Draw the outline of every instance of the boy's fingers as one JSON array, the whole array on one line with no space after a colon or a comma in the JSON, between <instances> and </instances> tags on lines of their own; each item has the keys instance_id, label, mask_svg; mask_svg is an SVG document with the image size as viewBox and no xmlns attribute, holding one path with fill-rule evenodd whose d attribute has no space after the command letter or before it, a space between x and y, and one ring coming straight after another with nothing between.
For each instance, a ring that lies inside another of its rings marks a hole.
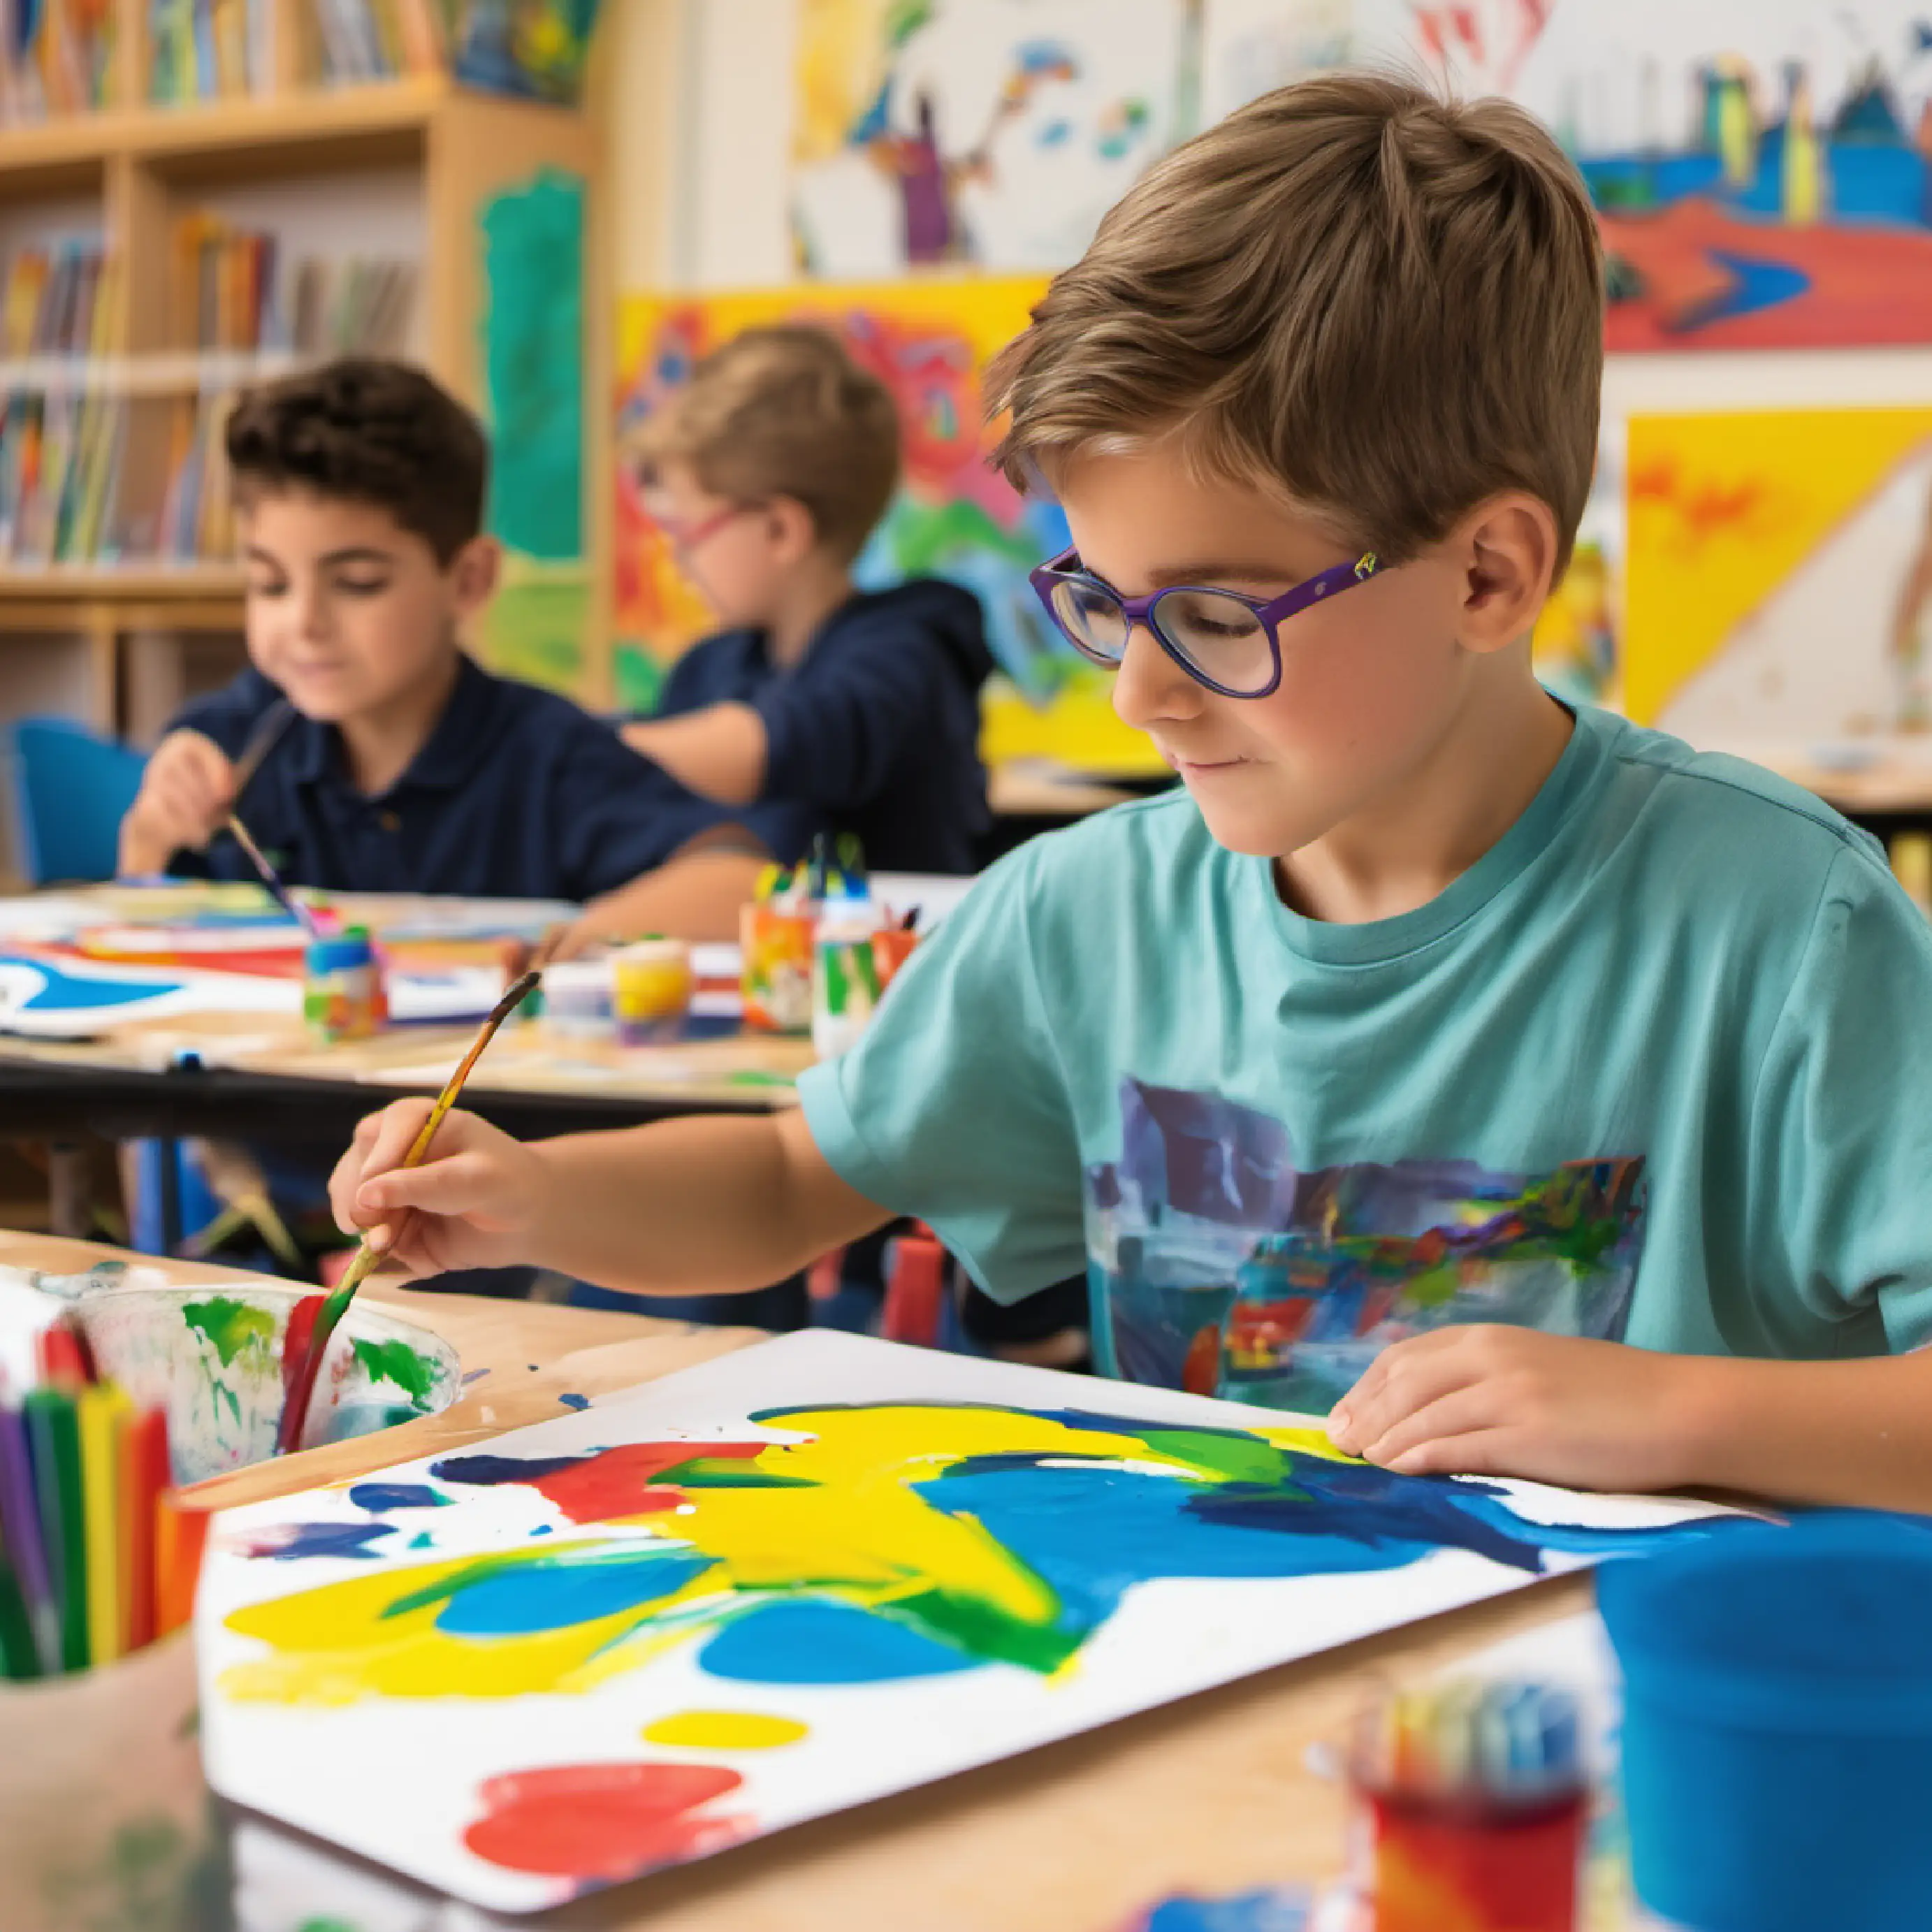
<instances>
[{"instance_id":1,"label":"boy's fingers","mask_svg":"<svg viewBox=\"0 0 1932 1932\"><path fill-rule=\"evenodd\" d=\"M399 1208L414 1208L437 1214L459 1215L472 1210L488 1200L494 1170L484 1156L474 1153L459 1153L412 1169L395 1169L365 1182L358 1198L358 1209L389 1215Z\"/></svg>"},{"instance_id":2,"label":"boy's fingers","mask_svg":"<svg viewBox=\"0 0 1932 1932\"><path fill-rule=\"evenodd\" d=\"M406 1153L433 1102L415 1099L395 1103L378 1114L367 1116L358 1124L350 1144L330 1177L329 1191L331 1209L338 1226L346 1234L364 1231L380 1214L364 1210L358 1198L367 1180L394 1166Z\"/></svg>"}]
</instances>

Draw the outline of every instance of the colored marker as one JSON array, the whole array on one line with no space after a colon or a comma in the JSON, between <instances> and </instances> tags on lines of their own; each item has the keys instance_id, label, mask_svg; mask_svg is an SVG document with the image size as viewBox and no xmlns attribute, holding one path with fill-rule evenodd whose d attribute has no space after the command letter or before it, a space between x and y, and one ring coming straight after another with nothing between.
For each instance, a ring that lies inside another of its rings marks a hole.
<instances>
[{"instance_id":1,"label":"colored marker","mask_svg":"<svg viewBox=\"0 0 1932 1932\"><path fill-rule=\"evenodd\" d=\"M38 1501L58 1599L61 1667L68 1671L86 1670L90 1661L87 1561L80 1443L74 1396L62 1388L42 1388L28 1393L23 1406L33 1463Z\"/></svg>"},{"instance_id":2,"label":"colored marker","mask_svg":"<svg viewBox=\"0 0 1932 1932\"><path fill-rule=\"evenodd\" d=\"M182 1510L173 1502L171 1494L163 1496L158 1510L156 1552L156 1637L162 1636L190 1622L209 1519L207 1511Z\"/></svg>"},{"instance_id":3,"label":"colored marker","mask_svg":"<svg viewBox=\"0 0 1932 1932\"><path fill-rule=\"evenodd\" d=\"M44 1670L53 1671L60 1666L58 1611L34 1480L26 1425L20 1412L0 1407L0 1534L14 1568L34 1634L39 1662Z\"/></svg>"},{"instance_id":4,"label":"colored marker","mask_svg":"<svg viewBox=\"0 0 1932 1932\"><path fill-rule=\"evenodd\" d=\"M64 1320L53 1324L40 1333L36 1343L41 1382L50 1386L75 1390L92 1381L91 1365L81 1335Z\"/></svg>"},{"instance_id":5,"label":"colored marker","mask_svg":"<svg viewBox=\"0 0 1932 1932\"><path fill-rule=\"evenodd\" d=\"M132 1410L128 1399L116 1385L98 1385L81 1390L77 1403L86 1558L86 1604L91 1659L97 1666L112 1661L124 1652L124 1535L121 1497L124 1438Z\"/></svg>"},{"instance_id":6,"label":"colored marker","mask_svg":"<svg viewBox=\"0 0 1932 1932\"><path fill-rule=\"evenodd\" d=\"M166 1411L154 1408L135 1415L124 1435L123 1497L127 1616L126 1647L131 1651L146 1646L158 1634L158 1544L160 1504L172 1482Z\"/></svg>"},{"instance_id":7,"label":"colored marker","mask_svg":"<svg viewBox=\"0 0 1932 1932\"><path fill-rule=\"evenodd\" d=\"M6 1549L0 1547L0 1674L13 1681L31 1680L42 1675L38 1645L24 1595Z\"/></svg>"}]
</instances>

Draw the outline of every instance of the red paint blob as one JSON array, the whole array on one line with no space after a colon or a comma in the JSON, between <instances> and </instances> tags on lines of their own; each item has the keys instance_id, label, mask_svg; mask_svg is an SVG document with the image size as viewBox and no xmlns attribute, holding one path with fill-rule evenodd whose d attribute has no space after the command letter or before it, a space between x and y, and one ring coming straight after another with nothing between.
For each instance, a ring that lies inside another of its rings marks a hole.
<instances>
[{"instance_id":1,"label":"red paint blob","mask_svg":"<svg viewBox=\"0 0 1932 1932\"><path fill-rule=\"evenodd\" d=\"M652 1486L652 1479L670 1468L700 1460L754 1458L773 1445L769 1443L688 1442L641 1442L620 1445L530 1480L530 1484L576 1524L592 1524L674 1508L686 1500L682 1492L672 1486Z\"/></svg>"},{"instance_id":2,"label":"red paint blob","mask_svg":"<svg viewBox=\"0 0 1932 1932\"><path fill-rule=\"evenodd\" d=\"M741 1786L740 1774L722 1767L683 1763L640 1762L554 1766L502 1774L485 1781L478 1792L484 1812L464 1833L464 1844L475 1855L507 1870L587 1881L614 1882L720 1848L746 1834L750 1820L739 1816L693 1816L697 1808Z\"/></svg>"}]
</instances>

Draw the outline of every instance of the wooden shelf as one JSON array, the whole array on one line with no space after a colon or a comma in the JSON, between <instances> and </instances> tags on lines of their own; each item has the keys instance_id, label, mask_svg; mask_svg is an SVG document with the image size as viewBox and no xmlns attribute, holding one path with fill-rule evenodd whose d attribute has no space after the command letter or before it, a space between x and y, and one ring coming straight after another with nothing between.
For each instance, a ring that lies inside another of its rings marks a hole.
<instances>
[{"instance_id":1,"label":"wooden shelf","mask_svg":"<svg viewBox=\"0 0 1932 1932\"><path fill-rule=\"evenodd\" d=\"M574 110L470 90L441 73L334 87L310 83L319 13L312 0L267 0L263 92L244 97L163 104L147 102L150 0L110 0L116 22L117 98L130 104L0 130L0 207L24 236L85 230L117 263L116 301L100 312L96 358L29 358L0 362L0 390L124 398L110 542L153 541L177 452L181 404L285 372L304 360L286 352L194 352L195 322L182 285L181 220L192 212L276 232L286 242L308 234L320 257L386 252L418 259L406 351L470 408L490 413L482 312L488 296L483 221L494 204L554 170L584 184L583 562L577 569L594 587L577 694L593 704L608 702L608 500L610 265L601 96ZM72 638L86 688L76 708L104 730L134 715L142 664L159 656L166 635L241 631L244 574L229 560L171 564L148 560L37 567L0 561L0 635L9 685L45 707L53 686L34 668L50 632Z\"/></svg>"},{"instance_id":2,"label":"wooden shelf","mask_svg":"<svg viewBox=\"0 0 1932 1932\"><path fill-rule=\"evenodd\" d=\"M237 566L215 563L165 564L141 563L124 566L50 566L32 568L0 568L0 604L21 599L165 602L180 599L221 598L241 598L244 587L244 574Z\"/></svg>"}]
</instances>

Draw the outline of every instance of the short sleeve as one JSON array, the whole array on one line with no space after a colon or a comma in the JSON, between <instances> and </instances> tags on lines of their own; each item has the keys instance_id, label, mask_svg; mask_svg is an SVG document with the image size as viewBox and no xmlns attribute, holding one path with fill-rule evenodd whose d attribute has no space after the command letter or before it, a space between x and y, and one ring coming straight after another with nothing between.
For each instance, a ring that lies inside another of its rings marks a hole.
<instances>
[{"instance_id":1,"label":"short sleeve","mask_svg":"<svg viewBox=\"0 0 1932 1932\"><path fill-rule=\"evenodd\" d=\"M895 980L864 1036L850 1053L809 1070L799 1084L806 1118L819 1150L849 1185L889 1212L923 1219L994 1298L1008 1303L1084 1270L1079 1146L1070 1097L1033 965L1030 854L1024 848L989 872Z\"/></svg>"},{"instance_id":2,"label":"short sleeve","mask_svg":"<svg viewBox=\"0 0 1932 1932\"><path fill-rule=\"evenodd\" d=\"M594 899L662 865L695 839L728 827L742 830L751 844L782 862L795 862L808 845L817 823L803 807L785 802L746 808L718 806L694 796L658 766L626 748L614 730L586 717L556 766L553 816L566 896L580 901Z\"/></svg>"},{"instance_id":3,"label":"short sleeve","mask_svg":"<svg viewBox=\"0 0 1932 1932\"><path fill-rule=\"evenodd\" d=\"M1932 1342L1932 926L1875 860L1849 848L1833 861L1803 958L1772 1036L1756 1084L1750 1125L1749 1252L1754 1295L1794 1298L1815 1315L1857 1328L1882 1322L1884 1346L1896 1353Z\"/></svg>"}]
</instances>

